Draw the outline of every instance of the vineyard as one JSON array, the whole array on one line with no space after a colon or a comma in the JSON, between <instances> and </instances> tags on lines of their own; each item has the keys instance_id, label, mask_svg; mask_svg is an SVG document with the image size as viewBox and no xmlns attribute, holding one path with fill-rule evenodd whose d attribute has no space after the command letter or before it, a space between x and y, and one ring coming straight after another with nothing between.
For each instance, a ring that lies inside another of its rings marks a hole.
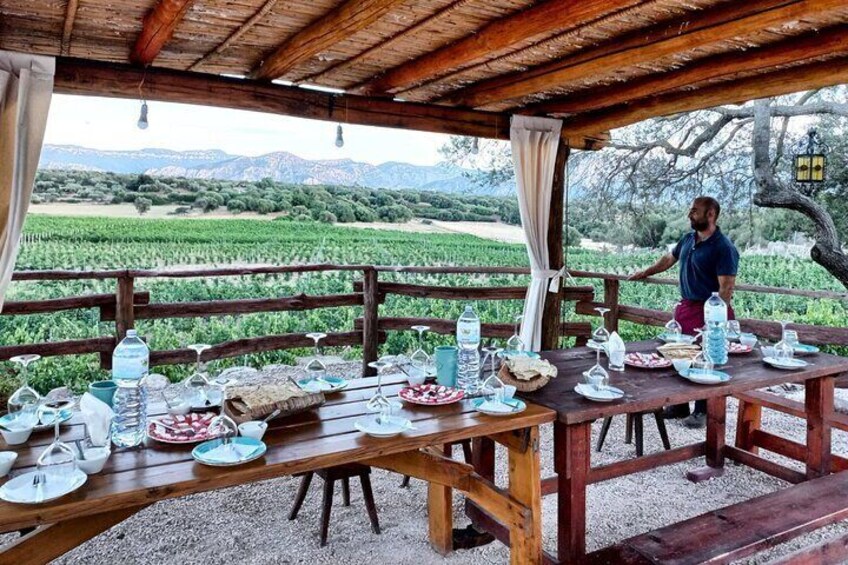
<instances>
[{"instance_id":1,"label":"vineyard","mask_svg":"<svg viewBox=\"0 0 848 565\"><path fill-rule=\"evenodd\" d=\"M80 270L262 264L284 265L317 263L432 266L438 265L527 266L525 247L500 243L465 235L420 234L348 228L312 222L260 222L248 220L194 220L190 221L30 216L15 270L62 269ZM351 331L362 307L344 307L303 312L259 313L249 315L139 321L137 327L155 349L172 349L196 342L218 343L238 338L308 331ZM142 279L135 291L149 291L153 303L223 299L283 297L301 293L316 295L350 292L359 274L352 272L319 273L182 279ZM5 345L114 335L113 322L100 322L97 308L59 313L0 317L0 342ZM848 320L844 302L739 292L734 303L738 316L768 319L786 318L811 324L844 326ZM808 260L769 256L743 256L738 282L800 289L845 290L821 268ZM96 355L48 358L34 365L34 383L42 390L64 384L80 389L88 381L104 378ZM28 300L115 292L115 280L87 280L81 281L13 282L6 300ZM568 249L568 264L573 269L624 274L653 262L658 252L613 253ZM380 315L415 317L456 318L462 309L460 303L390 295ZM381 274L381 280L444 285L525 285L529 279L523 275L447 275ZM624 283L621 289L621 303L649 308L669 309L678 296L673 286ZM509 322L521 309L521 301L500 301L475 304L483 322ZM292 363L302 351L280 351L215 362L215 368L246 362L256 366L272 363ZM413 347L412 331L390 333L384 350L396 353ZM654 332L651 328L622 324L625 339L644 337ZM185 374L186 367L168 367L163 371L175 380ZM331 352L352 358L359 354L356 347ZM449 339L433 335L429 340L432 345ZM587 279L579 284L595 284L600 293L600 281ZM566 312L566 320L579 318Z\"/></svg>"}]
</instances>

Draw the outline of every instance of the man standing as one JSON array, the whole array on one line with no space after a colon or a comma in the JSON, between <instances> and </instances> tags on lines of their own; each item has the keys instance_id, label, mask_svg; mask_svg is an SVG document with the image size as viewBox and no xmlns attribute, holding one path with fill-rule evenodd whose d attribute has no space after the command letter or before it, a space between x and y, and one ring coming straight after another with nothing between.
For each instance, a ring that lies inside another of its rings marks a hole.
<instances>
[{"instance_id":1,"label":"man standing","mask_svg":"<svg viewBox=\"0 0 848 565\"><path fill-rule=\"evenodd\" d=\"M717 225L720 209L718 201L711 197L701 196L693 201L688 215L692 231L683 236L672 251L659 259L655 264L630 276L628 280L639 280L666 271L679 261L680 265L679 279L681 300L675 311L675 317L681 325L683 333L693 335L695 330L704 326L704 302L716 291L728 305L728 319L735 319L731 302L739 260L739 253L728 237L723 234ZM666 407L663 414L667 418L686 418L683 423L689 428L703 428L706 424L706 401L700 400L695 403L695 410L690 416L688 404Z\"/></svg>"}]
</instances>

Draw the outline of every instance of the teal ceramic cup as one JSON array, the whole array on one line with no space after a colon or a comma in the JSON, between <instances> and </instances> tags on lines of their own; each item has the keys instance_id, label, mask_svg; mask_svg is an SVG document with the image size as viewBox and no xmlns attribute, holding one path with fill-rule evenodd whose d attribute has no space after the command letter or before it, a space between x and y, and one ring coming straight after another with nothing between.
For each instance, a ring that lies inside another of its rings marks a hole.
<instances>
[{"instance_id":1,"label":"teal ceramic cup","mask_svg":"<svg viewBox=\"0 0 848 565\"><path fill-rule=\"evenodd\" d=\"M444 386L455 387L457 375L457 355L458 349L454 346L437 346L435 349L435 361L437 376L437 384Z\"/></svg>"},{"instance_id":2,"label":"teal ceramic cup","mask_svg":"<svg viewBox=\"0 0 848 565\"><path fill-rule=\"evenodd\" d=\"M113 406L113 399L117 386L115 382L111 380L104 380L90 383L88 392L111 407Z\"/></svg>"}]
</instances>

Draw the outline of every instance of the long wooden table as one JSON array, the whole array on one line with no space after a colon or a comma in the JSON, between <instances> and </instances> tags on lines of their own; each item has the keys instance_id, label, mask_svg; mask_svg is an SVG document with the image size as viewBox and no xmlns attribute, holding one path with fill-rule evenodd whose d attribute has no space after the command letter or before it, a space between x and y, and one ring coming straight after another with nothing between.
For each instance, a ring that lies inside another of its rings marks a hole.
<instances>
[{"instance_id":1,"label":"long wooden table","mask_svg":"<svg viewBox=\"0 0 848 565\"><path fill-rule=\"evenodd\" d=\"M626 367L624 372L610 372L611 384L625 391L624 399L610 403L599 403L586 400L573 390L583 380L582 373L595 364L595 352L588 347L543 352L542 356L558 367L558 376L539 391L520 395L526 399L557 411L553 448L556 475L542 480L543 495L558 493L557 556L545 555L546 562L574 562L586 555L586 492L588 484L602 481L702 456L706 458L706 467L688 473L690 480L697 481L722 474L726 457L765 471L774 471L775 464L748 451L725 445L726 399L734 394L785 383L802 383L806 385L807 442L806 447L806 477L811 478L829 473L831 469L831 429L829 420L833 410L834 378L848 373L848 359L825 354L806 357L813 364L804 370L783 371L765 365L759 352L730 357L728 365L722 368L733 377L728 383L711 386L698 385L681 378L673 369L649 370ZM594 420L611 416L650 411L666 406L702 399L707 400L708 417L705 441L637 458L591 468L591 425ZM502 525L472 501L466 505L466 511L476 525L502 538L507 534ZM488 441L479 441L475 455L476 470L481 476L492 477L494 462L494 445ZM627 351L651 352L661 343L651 340L627 344Z\"/></svg>"},{"instance_id":2,"label":"long wooden table","mask_svg":"<svg viewBox=\"0 0 848 565\"><path fill-rule=\"evenodd\" d=\"M376 378L355 379L345 391L331 396L321 408L273 422L264 438L269 450L261 459L238 467L216 468L200 465L191 458L191 446L171 446L149 440L140 448L115 450L102 473L90 476L83 488L54 502L36 506L14 505L0 501L0 532L38 527L0 552L0 562L19 565L48 562L157 501L338 465L357 462L406 474L429 482L428 501L431 545L442 554L451 551L452 518L451 489L457 489L508 526L512 563L539 563L541 559L541 500L538 440L538 426L556 419L553 410L531 404L523 414L507 417L492 417L476 413L467 401L444 407L404 406L400 413L414 422L416 428L391 439L370 438L354 429L354 422L367 413L366 402L374 393ZM509 461L509 487L506 491L475 472L472 466L451 460L434 447L455 441L484 438L507 446ZM39 454L52 439L52 433L44 432L33 435L26 446L10 447L20 453L12 475L31 470ZM78 415L62 429L63 440L80 439L85 431ZM388 377L383 386L386 396L396 395L403 385L401 377Z\"/></svg>"}]
</instances>

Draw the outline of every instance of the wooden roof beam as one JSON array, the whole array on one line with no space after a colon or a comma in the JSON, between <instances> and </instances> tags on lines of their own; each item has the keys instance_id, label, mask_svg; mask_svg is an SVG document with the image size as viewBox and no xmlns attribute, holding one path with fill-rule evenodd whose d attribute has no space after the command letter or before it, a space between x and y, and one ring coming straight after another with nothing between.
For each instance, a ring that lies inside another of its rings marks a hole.
<instances>
[{"instance_id":1,"label":"wooden roof beam","mask_svg":"<svg viewBox=\"0 0 848 565\"><path fill-rule=\"evenodd\" d=\"M349 0L314 22L279 45L251 74L251 78L270 81L282 77L296 65L348 38L355 33L367 27L385 15L403 0Z\"/></svg>"},{"instance_id":2,"label":"wooden roof beam","mask_svg":"<svg viewBox=\"0 0 848 565\"><path fill-rule=\"evenodd\" d=\"M848 25L841 25L823 31L785 40L755 49L741 50L709 57L697 61L678 70L653 74L618 84L598 86L563 97L524 107L522 111L543 114L575 114L630 102L704 82L796 63L818 58L848 55Z\"/></svg>"},{"instance_id":3,"label":"wooden roof beam","mask_svg":"<svg viewBox=\"0 0 848 565\"><path fill-rule=\"evenodd\" d=\"M798 66L707 86L692 85L688 90L664 94L568 118L563 121L563 136L577 138L593 131L606 131L652 118L705 109L731 104L740 104L752 100L795 93L802 91L848 83L848 57L840 57L835 59Z\"/></svg>"},{"instance_id":4,"label":"wooden roof beam","mask_svg":"<svg viewBox=\"0 0 848 565\"><path fill-rule=\"evenodd\" d=\"M416 130L448 134L509 140L509 114L451 108L440 106L350 95L336 95L309 89L201 73L157 68L141 69L133 66L68 58L57 58L54 91L63 94L89 95L136 99L140 82L144 77L144 94L146 99L263 112L325 121ZM584 138L569 137L570 146L579 149L600 149L609 136L593 134Z\"/></svg>"},{"instance_id":5,"label":"wooden roof beam","mask_svg":"<svg viewBox=\"0 0 848 565\"><path fill-rule=\"evenodd\" d=\"M258 10L243 24L213 50L205 55L189 67L188 70L195 70L206 63L211 59L224 51L237 41L248 31L252 28L270 12L279 0L266 0L262 7Z\"/></svg>"},{"instance_id":6,"label":"wooden roof beam","mask_svg":"<svg viewBox=\"0 0 848 565\"><path fill-rule=\"evenodd\" d=\"M63 28L63 32L60 47L60 53L63 57L69 55L71 38L77 12L79 4L79 0L68 0L66 8L66 13Z\"/></svg>"},{"instance_id":7,"label":"wooden roof beam","mask_svg":"<svg viewBox=\"0 0 848 565\"><path fill-rule=\"evenodd\" d=\"M444 97L441 102L468 107L481 107L547 91L588 77L606 75L621 69L647 63L719 42L743 37L752 31L798 21L810 15L845 8L844 0L751 0L753 1L723 3L718 6L627 37L625 43L614 38L602 46L522 72L499 76L476 84Z\"/></svg>"},{"instance_id":8,"label":"wooden roof beam","mask_svg":"<svg viewBox=\"0 0 848 565\"><path fill-rule=\"evenodd\" d=\"M170 40L179 24L195 0L160 0L144 18L142 29L129 56L130 61L135 64L143 66L148 66L155 60L166 43Z\"/></svg>"},{"instance_id":9,"label":"wooden roof beam","mask_svg":"<svg viewBox=\"0 0 848 565\"><path fill-rule=\"evenodd\" d=\"M646 0L618 0L614 3L607 0L548 0L537 5L490 23L471 35L403 64L357 86L354 90L364 94L386 94L408 89L422 82L435 79L454 69L465 67L474 62L487 58L520 42L573 30L601 17L641 4Z\"/></svg>"}]
</instances>

